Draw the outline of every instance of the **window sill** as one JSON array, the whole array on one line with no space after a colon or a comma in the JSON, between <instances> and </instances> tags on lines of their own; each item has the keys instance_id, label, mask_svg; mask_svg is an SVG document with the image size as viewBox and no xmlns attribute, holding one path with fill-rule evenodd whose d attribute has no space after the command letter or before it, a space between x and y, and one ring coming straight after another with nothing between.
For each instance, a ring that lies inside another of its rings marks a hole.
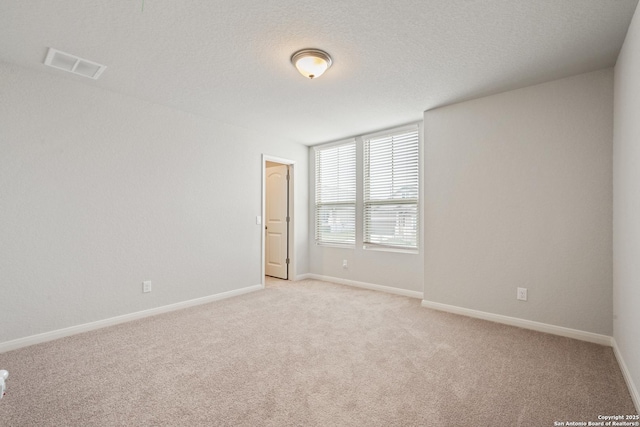
<instances>
[{"instance_id":1,"label":"window sill","mask_svg":"<svg viewBox=\"0 0 640 427\"><path fill-rule=\"evenodd\" d=\"M414 254L418 254L420 253L419 249L410 249L398 248L381 246L369 245L371 246L364 245L362 249L370 251L391 252L397 253Z\"/></svg>"},{"instance_id":2,"label":"window sill","mask_svg":"<svg viewBox=\"0 0 640 427\"><path fill-rule=\"evenodd\" d=\"M316 242L316 246L325 247L337 248L348 249L355 249L355 245L353 244L344 244L326 243Z\"/></svg>"}]
</instances>

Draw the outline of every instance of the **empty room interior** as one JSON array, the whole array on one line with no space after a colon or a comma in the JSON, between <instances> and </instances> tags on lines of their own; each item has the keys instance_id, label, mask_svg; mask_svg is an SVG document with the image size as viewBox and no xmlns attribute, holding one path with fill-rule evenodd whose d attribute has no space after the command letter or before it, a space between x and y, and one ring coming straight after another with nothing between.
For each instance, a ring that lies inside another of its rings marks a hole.
<instances>
[{"instance_id":1,"label":"empty room interior","mask_svg":"<svg viewBox=\"0 0 640 427\"><path fill-rule=\"evenodd\" d=\"M2 0L0 8L0 426L212 425L231 426L361 425L366 426L497 426L640 425L640 15L636 0L427 0L320 2L307 1Z\"/></svg>"}]
</instances>

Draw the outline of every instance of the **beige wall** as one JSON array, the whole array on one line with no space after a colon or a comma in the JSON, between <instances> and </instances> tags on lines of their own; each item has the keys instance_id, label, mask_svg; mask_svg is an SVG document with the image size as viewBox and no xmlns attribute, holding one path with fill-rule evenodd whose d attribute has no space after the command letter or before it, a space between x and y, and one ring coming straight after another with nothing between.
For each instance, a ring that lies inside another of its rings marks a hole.
<instances>
[{"instance_id":1,"label":"beige wall","mask_svg":"<svg viewBox=\"0 0 640 427\"><path fill-rule=\"evenodd\" d=\"M95 88L89 83L0 64L0 275L0 344L14 339L261 284L261 246L262 226L256 224L256 216L261 215L262 153L295 160L296 251L297 272L307 273L308 247L308 147ZM151 279L154 291L143 295L141 282Z\"/></svg>"},{"instance_id":2,"label":"beige wall","mask_svg":"<svg viewBox=\"0 0 640 427\"><path fill-rule=\"evenodd\" d=\"M614 257L613 270L614 338L634 384L631 388L636 402L636 406L640 411L640 396L637 391L640 386L640 13L637 9L615 68L614 113L614 147L613 151L614 173L613 177L614 191L613 248Z\"/></svg>"},{"instance_id":3,"label":"beige wall","mask_svg":"<svg viewBox=\"0 0 640 427\"><path fill-rule=\"evenodd\" d=\"M425 300L607 335L612 334L612 150L613 70L606 69L445 107L425 112L425 274ZM516 300L516 287L528 287L529 301Z\"/></svg>"}]
</instances>

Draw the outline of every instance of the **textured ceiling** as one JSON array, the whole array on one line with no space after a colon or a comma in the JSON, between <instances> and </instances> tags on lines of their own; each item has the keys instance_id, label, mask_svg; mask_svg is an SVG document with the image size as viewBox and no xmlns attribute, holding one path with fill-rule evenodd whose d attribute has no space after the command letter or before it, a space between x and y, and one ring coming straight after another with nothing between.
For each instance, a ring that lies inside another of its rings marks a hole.
<instances>
[{"instance_id":1,"label":"textured ceiling","mask_svg":"<svg viewBox=\"0 0 640 427\"><path fill-rule=\"evenodd\" d=\"M307 144L324 142L421 119L424 110L468 99L614 65L638 0L368 0L320 1L300 0L106 0L1 0L0 5L0 60L172 107L209 118ZM48 46L109 66L97 82L42 66ZM335 65L321 78L311 81L302 78L288 60L293 52L306 47L322 48L332 55Z\"/></svg>"}]
</instances>

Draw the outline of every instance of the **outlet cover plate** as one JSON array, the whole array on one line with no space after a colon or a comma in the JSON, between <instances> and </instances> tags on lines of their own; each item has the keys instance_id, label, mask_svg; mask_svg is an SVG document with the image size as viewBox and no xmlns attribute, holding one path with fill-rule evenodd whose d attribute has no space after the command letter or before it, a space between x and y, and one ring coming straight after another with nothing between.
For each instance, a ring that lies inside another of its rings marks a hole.
<instances>
[{"instance_id":1,"label":"outlet cover plate","mask_svg":"<svg viewBox=\"0 0 640 427\"><path fill-rule=\"evenodd\" d=\"M522 288L518 287L517 290L517 298L518 300L527 301L527 288Z\"/></svg>"}]
</instances>

